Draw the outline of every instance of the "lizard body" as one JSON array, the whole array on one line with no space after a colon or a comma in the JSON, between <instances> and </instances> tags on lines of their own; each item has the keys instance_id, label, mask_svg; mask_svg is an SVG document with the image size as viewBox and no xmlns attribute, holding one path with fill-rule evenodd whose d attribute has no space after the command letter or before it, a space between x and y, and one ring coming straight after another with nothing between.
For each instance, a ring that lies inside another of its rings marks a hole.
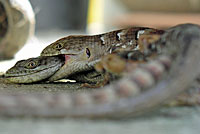
<instances>
[{"instance_id":1,"label":"lizard body","mask_svg":"<svg viewBox=\"0 0 200 134\"><path fill-rule=\"evenodd\" d=\"M48 46L42 51L41 56L46 56L59 55L61 54L66 56L66 61L64 66L51 77L49 79L50 81L54 81L62 78L67 77L72 74L75 73L92 69L97 62L99 62L100 58L104 55L115 52L123 51L128 50L136 50L140 48L138 48L138 44L137 42L141 34L156 34L160 35L164 33L164 31L162 30L150 29L152 28L138 27L139 28L134 27L134 28L123 29L110 32L102 34L90 36L70 36L60 39L53 43Z\"/></svg>"},{"instance_id":2,"label":"lizard body","mask_svg":"<svg viewBox=\"0 0 200 134\"><path fill-rule=\"evenodd\" d=\"M148 54L152 51L157 51L162 55L158 55L155 60L147 62L145 65L135 69L125 77L118 81L118 83L110 85L100 89L88 92L79 92L72 94L65 94L61 93L53 94L0 94L0 114L8 116L22 116L57 117L84 117L93 118L97 117L106 118L111 117L113 118L128 117L137 115L147 111L157 106L167 99L175 96L182 91L184 91L197 76L200 72L200 63L198 62L200 54L200 28L196 25L186 24L184 25L180 25L167 30L156 43L152 43L157 47L150 47L150 49L144 51ZM168 74L161 78L166 70ZM155 77L156 75L160 77ZM155 73L160 72L162 73Z\"/></svg>"}]
</instances>

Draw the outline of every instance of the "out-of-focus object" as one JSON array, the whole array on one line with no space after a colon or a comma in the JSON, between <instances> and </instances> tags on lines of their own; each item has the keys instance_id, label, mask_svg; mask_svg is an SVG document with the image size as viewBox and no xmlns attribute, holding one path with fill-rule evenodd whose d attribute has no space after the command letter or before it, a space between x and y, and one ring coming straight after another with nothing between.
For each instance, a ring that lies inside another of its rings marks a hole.
<instances>
[{"instance_id":1,"label":"out-of-focus object","mask_svg":"<svg viewBox=\"0 0 200 134\"><path fill-rule=\"evenodd\" d=\"M104 30L103 20L104 16L103 17L104 11L104 0L89 0L88 14L87 23L87 32L90 34L99 34L103 32Z\"/></svg>"},{"instance_id":2,"label":"out-of-focus object","mask_svg":"<svg viewBox=\"0 0 200 134\"><path fill-rule=\"evenodd\" d=\"M28 39L30 37L34 34L35 22L34 13L30 4L28 0L0 0L0 60L4 60L13 58L16 52L21 48L22 48Z\"/></svg>"},{"instance_id":3,"label":"out-of-focus object","mask_svg":"<svg viewBox=\"0 0 200 134\"><path fill-rule=\"evenodd\" d=\"M29 0L35 12L36 24L36 33L42 31L48 31L52 30L54 31L56 30L61 31L76 32L76 31L80 33L81 32L85 32L86 28L87 18L88 0Z\"/></svg>"},{"instance_id":4,"label":"out-of-focus object","mask_svg":"<svg viewBox=\"0 0 200 134\"><path fill-rule=\"evenodd\" d=\"M117 17L112 20L112 24L119 27L139 26L152 27L160 29L165 28L167 28L178 24L189 23L199 24L200 26L200 13L167 13L161 12L163 13L157 12L134 12L132 13L125 14Z\"/></svg>"},{"instance_id":5,"label":"out-of-focus object","mask_svg":"<svg viewBox=\"0 0 200 134\"><path fill-rule=\"evenodd\" d=\"M133 11L156 11L173 12L200 12L200 0L118 0L121 2L129 9Z\"/></svg>"}]
</instances>

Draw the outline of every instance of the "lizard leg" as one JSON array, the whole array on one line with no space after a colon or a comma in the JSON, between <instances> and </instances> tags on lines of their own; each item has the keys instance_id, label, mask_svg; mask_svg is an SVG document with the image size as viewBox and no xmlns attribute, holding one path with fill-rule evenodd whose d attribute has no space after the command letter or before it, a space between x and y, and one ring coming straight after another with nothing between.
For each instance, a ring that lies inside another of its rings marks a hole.
<instances>
[{"instance_id":1,"label":"lizard leg","mask_svg":"<svg viewBox=\"0 0 200 134\"><path fill-rule=\"evenodd\" d=\"M99 88L104 86L109 83L110 79L109 74L107 73L105 73L104 77L102 77L101 81L97 81L95 84L89 83L85 83L81 85L82 87L93 88Z\"/></svg>"},{"instance_id":2,"label":"lizard leg","mask_svg":"<svg viewBox=\"0 0 200 134\"><path fill-rule=\"evenodd\" d=\"M104 77L105 74L103 73L98 72L93 69L93 70L86 71L78 73L75 74L67 78L69 79L76 80L76 82L84 83L93 84L97 83L101 81L103 81Z\"/></svg>"}]
</instances>

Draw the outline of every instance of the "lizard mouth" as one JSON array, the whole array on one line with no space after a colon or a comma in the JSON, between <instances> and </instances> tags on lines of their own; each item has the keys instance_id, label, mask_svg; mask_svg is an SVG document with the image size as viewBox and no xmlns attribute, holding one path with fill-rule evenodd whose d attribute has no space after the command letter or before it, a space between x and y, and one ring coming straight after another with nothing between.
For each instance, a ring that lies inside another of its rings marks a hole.
<instances>
[{"instance_id":1,"label":"lizard mouth","mask_svg":"<svg viewBox=\"0 0 200 134\"><path fill-rule=\"evenodd\" d=\"M65 59L65 65L71 57L70 55L64 55Z\"/></svg>"},{"instance_id":2,"label":"lizard mouth","mask_svg":"<svg viewBox=\"0 0 200 134\"><path fill-rule=\"evenodd\" d=\"M77 54L62 54L62 55L65 59L65 64L67 64L70 59Z\"/></svg>"}]
</instances>

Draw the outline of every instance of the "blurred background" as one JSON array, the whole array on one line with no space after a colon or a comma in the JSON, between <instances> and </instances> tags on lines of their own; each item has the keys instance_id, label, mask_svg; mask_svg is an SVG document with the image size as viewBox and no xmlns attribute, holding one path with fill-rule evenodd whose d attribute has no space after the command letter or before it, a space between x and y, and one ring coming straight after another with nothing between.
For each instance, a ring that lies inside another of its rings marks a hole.
<instances>
[{"instance_id":1,"label":"blurred background","mask_svg":"<svg viewBox=\"0 0 200 134\"><path fill-rule=\"evenodd\" d=\"M56 0L30 0L31 3L36 14L36 32L52 29L71 30L87 31L88 32L94 33L102 31L103 32L115 27L119 28L123 27L138 26L146 26L160 28L166 28L177 24L190 22L200 24L200 0ZM94 24L96 26L90 26Z\"/></svg>"},{"instance_id":2,"label":"blurred background","mask_svg":"<svg viewBox=\"0 0 200 134\"><path fill-rule=\"evenodd\" d=\"M114 30L121 28L129 27L134 26L139 26L152 27L162 29L168 28L168 27L183 23L191 23L200 24L200 0L29 0L30 3L35 16L35 34L29 39L21 50L15 55L15 59L7 62L7 61L0 62L0 72L6 70L16 62L16 60L39 56L39 55L43 48L60 38L70 35L89 34L97 34ZM25 0L12 0L16 2L23 1Z\"/></svg>"},{"instance_id":3,"label":"blurred background","mask_svg":"<svg viewBox=\"0 0 200 134\"><path fill-rule=\"evenodd\" d=\"M113 28L113 27L122 28L120 27L139 26L146 26L160 28L166 28L177 24L190 22L200 24L200 0L56 0L30 0L31 3L36 14L36 31L47 30L51 29L72 30L77 30L90 32L95 34L97 32L103 32ZM96 26L90 26L94 24Z\"/></svg>"},{"instance_id":4,"label":"blurred background","mask_svg":"<svg viewBox=\"0 0 200 134\"><path fill-rule=\"evenodd\" d=\"M16 61L32 57L38 57L43 48L60 38L70 35L89 34L97 34L121 28L136 26L143 26L164 29L182 23L191 23L200 24L200 0L0 0L4 5L4 1L12 3L11 6L21 3L20 7L24 9L28 8L30 14L26 14L33 20L35 15L35 21L30 28L34 28L36 30L30 30L32 33L26 42L20 45L24 45L24 47L14 55L14 59L0 61L0 72L4 72L16 63ZM155 114L155 116L146 117L142 117L139 119L114 121L116 120L104 120L98 121L94 120L50 119L18 118L0 118L0 134L11 134L15 133L26 134L49 134L62 133L89 134L87 133L96 134L106 133L113 134L126 134L130 133L151 134L199 134L200 130L200 107L195 106L193 107L176 107L168 108L163 110L163 115L159 114ZM16 41L20 39L19 32L25 32L22 30L17 32L15 32L16 38L9 38L6 40L12 40L14 46ZM9 45L1 43L2 37L0 37L0 51ZM24 12L26 10L19 10L17 13ZM12 17L16 19L16 15L15 13ZM32 8L28 5L31 4ZM18 7L14 9L19 9Z\"/></svg>"}]
</instances>

